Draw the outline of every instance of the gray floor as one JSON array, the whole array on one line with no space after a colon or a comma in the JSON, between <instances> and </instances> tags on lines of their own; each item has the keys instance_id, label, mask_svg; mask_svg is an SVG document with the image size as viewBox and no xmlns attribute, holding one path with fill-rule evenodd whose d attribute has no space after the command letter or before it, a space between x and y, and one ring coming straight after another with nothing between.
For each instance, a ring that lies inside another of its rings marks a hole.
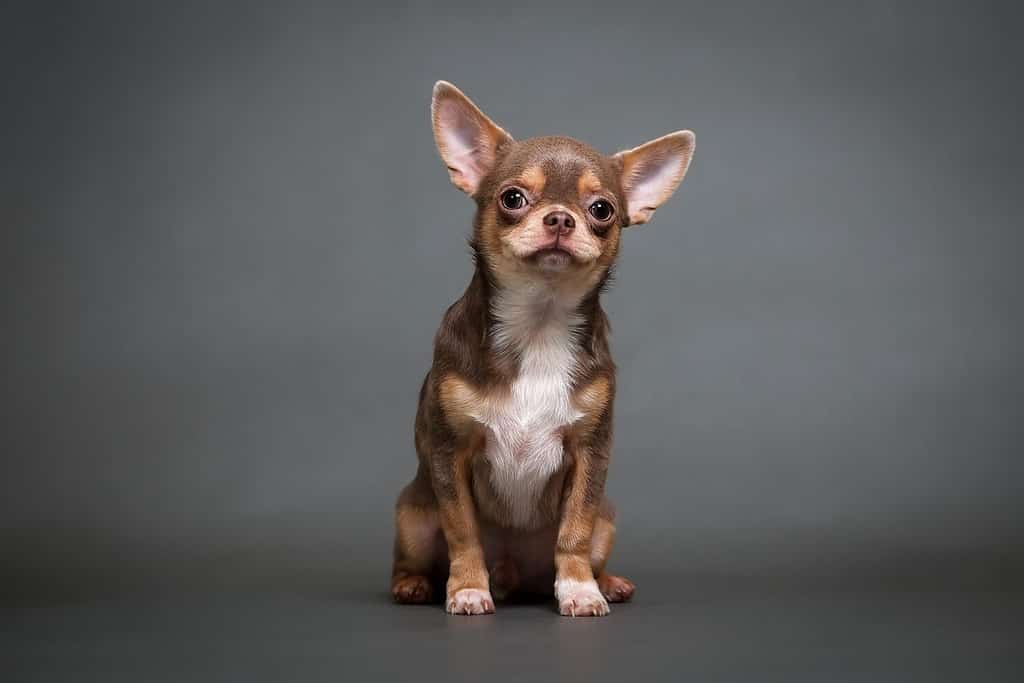
<instances>
[{"instance_id":1,"label":"gray floor","mask_svg":"<svg viewBox=\"0 0 1024 683\"><path fill-rule=\"evenodd\" d=\"M98 680L113 681L409 680L415 677L444 680L552 680L554 676L589 680L886 681L1020 681L1024 675L1024 593L939 588L808 586L752 581L681 581L672 577L645 577L632 604L616 606L605 619L561 619L548 602L503 605L493 617L447 617L439 606L397 607L376 587L355 585L333 590L142 594L11 608L2 611L2 663L6 681Z\"/></svg>"}]
</instances>

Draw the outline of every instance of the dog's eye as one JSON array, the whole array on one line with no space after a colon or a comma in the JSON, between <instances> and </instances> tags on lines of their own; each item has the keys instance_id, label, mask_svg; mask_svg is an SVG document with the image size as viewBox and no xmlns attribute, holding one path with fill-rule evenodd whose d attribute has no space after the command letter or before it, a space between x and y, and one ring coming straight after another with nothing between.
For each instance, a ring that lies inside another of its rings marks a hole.
<instances>
[{"instance_id":1,"label":"dog's eye","mask_svg":"<svg viewBox=\"0 0 1024 683\"><path fill-rule=\"evenodd\" d=\"M516 211L524 207L527 202L525 195L519 188L509 188L501 194L500 199L502 206L506 209L512 211Z\"/></svg>"},{"instance_id":2,"label":"dog's eye","mask_svg":"<svg viewBox=\"0 0 1024 683\"><path fill-rule=\"evenodd\" d=\"M600 199L592 203L589 208L589 212L594 218L600 222L606 222L611 219L614 214L614 210L611 204L607 201Z\"/></svg>"}]
</instances>

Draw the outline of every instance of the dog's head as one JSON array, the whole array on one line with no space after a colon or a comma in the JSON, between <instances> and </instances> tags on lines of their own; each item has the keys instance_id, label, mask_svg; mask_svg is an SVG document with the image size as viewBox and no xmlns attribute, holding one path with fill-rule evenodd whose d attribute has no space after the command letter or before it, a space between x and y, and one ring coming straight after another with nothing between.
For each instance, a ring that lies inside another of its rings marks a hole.
<instances>
[{"instance_id":1,"label":"dog's head","mask_svg":"<svg viewBox=\"0 0 1024 683\"><path fill-rule=\"evenodd\" d=\"M478 208L475 224L474 246L500 284L542 278L560 283L576 282L588 287L601 282L616 259L622 228L647 222L657 208L671 196L685 175L694 149L694 134L689 131L679 131L607 157L582 142L566 137L541 137L517 141L485 115L472 101L450 83L440 81L434 86L432 116L436 144L453 183L476 200Z\"/></svg>"}]
</instances>

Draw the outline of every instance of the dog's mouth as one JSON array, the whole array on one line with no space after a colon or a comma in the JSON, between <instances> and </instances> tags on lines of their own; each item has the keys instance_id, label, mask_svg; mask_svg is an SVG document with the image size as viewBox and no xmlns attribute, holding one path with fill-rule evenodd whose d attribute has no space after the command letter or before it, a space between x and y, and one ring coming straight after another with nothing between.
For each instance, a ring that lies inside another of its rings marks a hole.
<instances>
[{"instance_id":1,"label":"dog's mouth","mask_svg":"<svg viewBox=\"0 0 1024 683\"><path fill-rule=\"evenodd\" d=\"M536 265L545 270L563 270L572 264L575 260L573 255L567 248L557 243L550 246L542 248L533 253L530 258Z\"/></svg>"}]
</instances>

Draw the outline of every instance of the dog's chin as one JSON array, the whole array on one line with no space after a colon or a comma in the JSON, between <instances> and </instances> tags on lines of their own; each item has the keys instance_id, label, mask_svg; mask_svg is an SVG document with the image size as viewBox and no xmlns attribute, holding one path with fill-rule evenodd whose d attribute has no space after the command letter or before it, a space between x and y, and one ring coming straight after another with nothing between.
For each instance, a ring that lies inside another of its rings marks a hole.
<instances>
[{"instance_id":1,"label":"dog's chin","mask_svg":"<svg viewBox=\"0 0 1024 683\"><path fill-rule=\"evenodd\" d=\"M530 262L540 270L547 273L560 273L565 272L572 268L575 264L575 260L571 253L561 248L552 247L539 250L529 257Z\"/></svg>"}]
</instances>

